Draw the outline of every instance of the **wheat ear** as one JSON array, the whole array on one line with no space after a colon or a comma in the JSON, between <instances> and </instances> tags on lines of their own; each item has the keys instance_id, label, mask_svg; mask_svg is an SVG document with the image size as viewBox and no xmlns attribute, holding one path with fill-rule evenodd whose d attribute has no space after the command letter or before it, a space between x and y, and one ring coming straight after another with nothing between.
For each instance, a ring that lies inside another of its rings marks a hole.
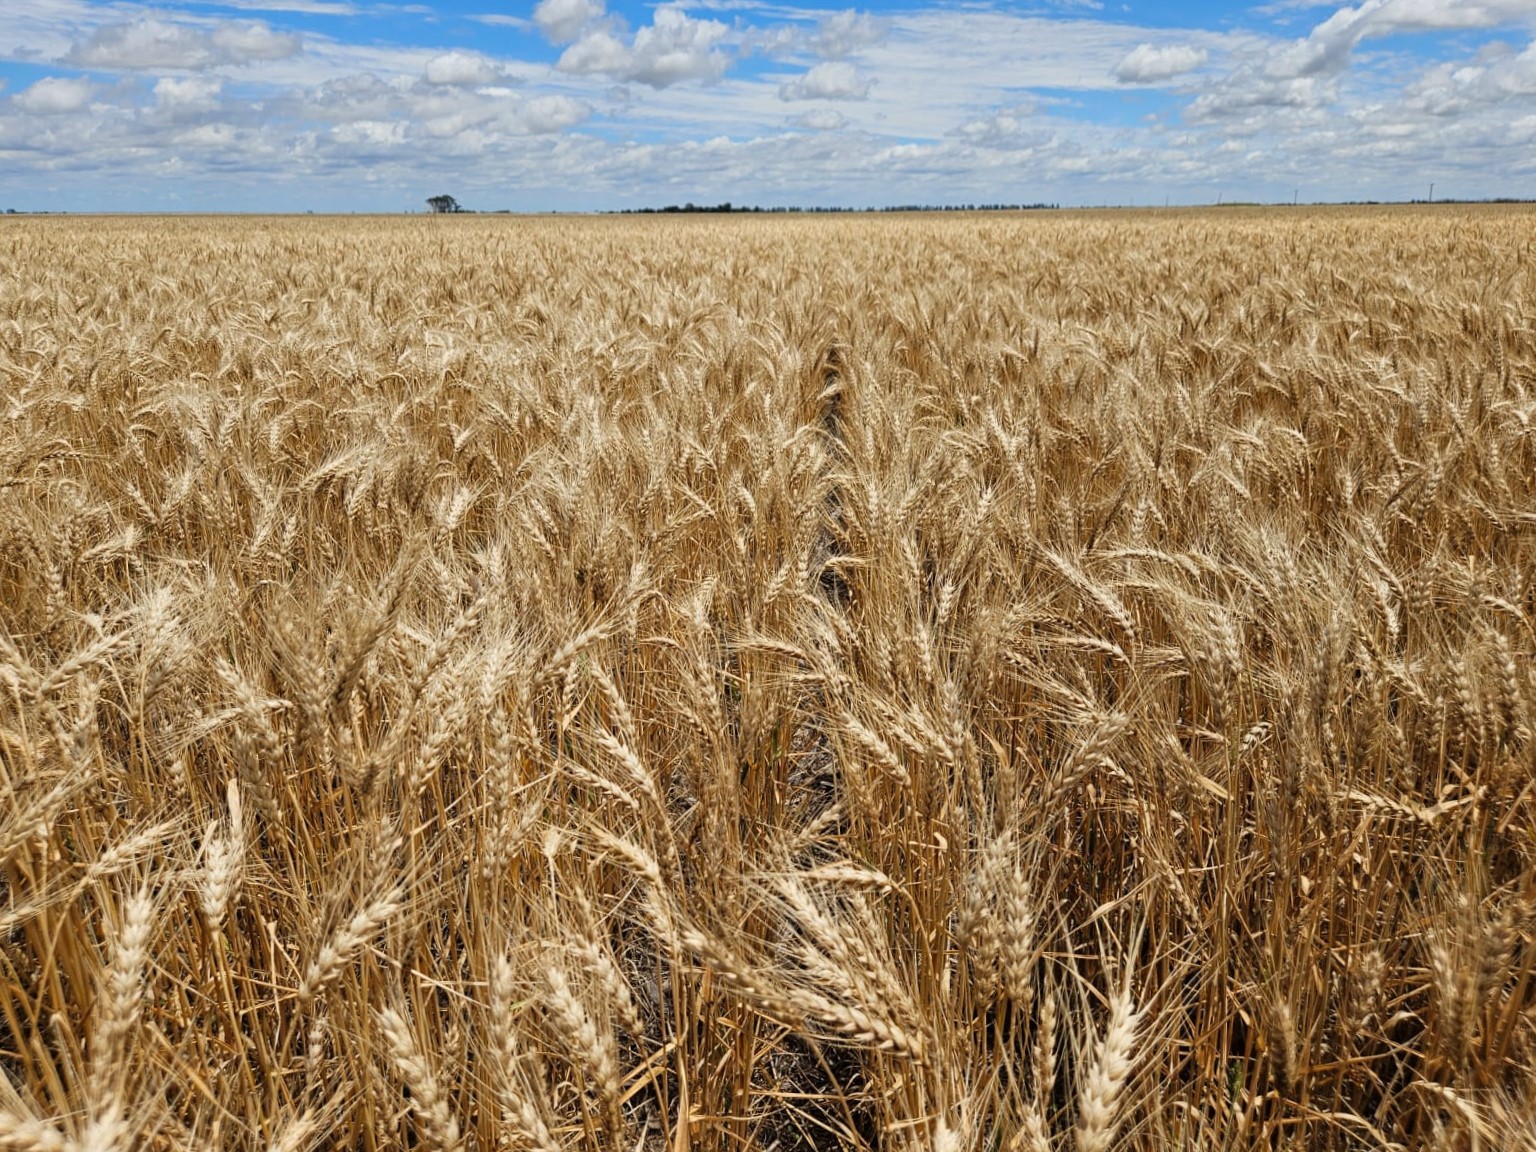
<instances>
[{"instance_id":1,"label":"wheat ear","mask_svg":"<svg viewBox=\"0 0 1536 1152\"><path fill-rule=\"evenodd\" d=\"M436 1075L403 1015L391 1007L377 1013L377 1020L387 1042L392 1063L410 1090L411 1109L418 1118L421 1136L428 1146L441 1152L452 1152L460 1147L460 1130Z\"/></svg>"},{"instance_id":2,"label":"wheat ear","mask_svg":"<svg viewBox=\"0 0 1536 1152\"><path fill-rule=\"evenodd\" d=\"M1134 1009L1128 980L1112 997L1110 1016L1079 1094L1079 1118L1076 1133L1076 1152L1107 1152L1113 1142L1122 1094L1133 1067L1133 1051L1140 1019Z\"/></svg>"}]
</instances>

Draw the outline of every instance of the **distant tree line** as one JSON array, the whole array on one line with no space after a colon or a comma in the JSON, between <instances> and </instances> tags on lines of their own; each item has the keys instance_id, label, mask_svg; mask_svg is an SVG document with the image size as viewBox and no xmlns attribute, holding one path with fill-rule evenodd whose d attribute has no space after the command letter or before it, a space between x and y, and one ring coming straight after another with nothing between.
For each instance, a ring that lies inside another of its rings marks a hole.
<instances>
[{"instance_id":1,"label":"distant tree line","mask_svg":"<svg viewBox=\"0 0 1536 1152\"><path fill-rule=\"evenodd\" d=\"M830 213L1004 211L1042 210L1059 209L1059 204L1042 202L1025 204L990 203L945 205L914 204L874 207L848 207L794 206L765 208L757 206L733 206L729 201L716 205L696 205L690 202L681 206L671 205L660 208L636 208L619 210L617 214L776 213Z\"/></svg>"}]
</instances>

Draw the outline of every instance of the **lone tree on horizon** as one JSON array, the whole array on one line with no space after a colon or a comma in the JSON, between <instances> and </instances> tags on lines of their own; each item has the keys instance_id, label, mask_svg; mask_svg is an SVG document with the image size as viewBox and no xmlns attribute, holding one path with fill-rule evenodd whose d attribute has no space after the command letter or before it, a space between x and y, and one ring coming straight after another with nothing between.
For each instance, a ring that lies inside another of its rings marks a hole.
<instances>
[{"instance_id":1,"label":"lone tree on horizon","mask_svg":"<svg viewBox=\"0 0 1536 1152\"><path fill-rule=\"evenodd\" d=\"M434 214L451 213L458 213L464 211L452 195L437 195L427 199L426 203Z\"/></svg>"}]
</instances>

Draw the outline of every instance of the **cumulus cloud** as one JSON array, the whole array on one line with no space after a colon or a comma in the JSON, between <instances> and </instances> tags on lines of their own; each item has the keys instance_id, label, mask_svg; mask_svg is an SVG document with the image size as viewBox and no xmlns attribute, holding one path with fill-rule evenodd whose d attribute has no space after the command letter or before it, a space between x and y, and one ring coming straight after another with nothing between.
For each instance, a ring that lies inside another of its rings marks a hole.
<instances>
[{"instance_id":1,"label":"cumulus cloud","mask_svg":"<svg viewBox=\"0 0 1536 1152\"><path fill-rule=\"evenodd\" d=\"M317 148L367 148L374 156L396 147L398 158L441 153L461 156L484 155L506 144L508 138L561 132L590 118L593 109L588 102L560 93L526 96L522 90L502 84L476 86L381 80L368 75L324 83L299 98L290 98L280 109L284 116L331 126L315 136Z\"/></svg>"},{"instance_id":2,"label":"cumulus cloud","mask_svg":"<svg viewBox=\"0 0 1536 1152\"><path fill-rule=\"evenodd\" d=\"M393 114L401 98L402 85L393 85L371 74L362 73L339 77L326 81L310 90L289 94L272 109L275 113L296 115L304 119L336 121L384 119Z\"/></svg>"},{"instance_id":3,"label":"cumulus cloud","mask_svg":"<svg viewBox=\"0 0 1536 1152\"><path fill-rule=\"evenodd\" d=\"M872 80L864 76L851 64L844 61L829 61L815 65L803 75L781 85L778 91L780 100L795 101L820 99L835 100L863 100L868 96Z\"/></svg>"},{"instance_id":4,"label":"cumulus cloud","mask_svg":"<svg viewBox=\"0 0 1536 1152\"><path fill-rule=\"evenodd\" d=\"M1344 70L1356 45L1367 35L1372 18L1382 8L1383 0L1369 0L1357 8L1342 8L1318 25L1305 37L1294 42L1270 61L1265 70L1271 76L1289 78L1335 75Z\"/></svg>"},{"instance_id":5,"label":"cumulus cloud","mask_svg":"<svg viewBox=\"0 0 1536 1152\"><path fill-rule=\"evenodd\" d=\"M27 112L42 116L58 115L79 111L90 103L95 91L95 86L85 79L50 76L39 80L13 98L14 104Z\"/></svg>"},{"instance_id":6,"label":"cumulus cloud","mask_svg":"<svg viewBox=\"0 0 1536 1152\"><path fill-rule=\"evenodd\" d=\"M1535 13L1529 0L1367 0L1354 10L1368 18L1373 25L1373 31L1423 31L1488 28L1506 23L1528 21Z\"/></svg>"},{"instance_id":7,"label":"cumulus cloud","mask_svg":"<svg viewBox=\"0 0 1536 1152\"><path fill-rule=\"evenodd\" d=\"M1303 36L1260 58L1250 57L1226 74L1212 79L1184 111L1190 123L1224 120L1232 131L1288 130L1285 126L1265 120L1266 110L1286 112L1290 131L1298 129L1297 113L1317 116L1343 99L1343 81L1356 47L1369 38L1403 33L1488 28L1528 20L1533 13L1531 0L1367 0L1337 9ZM1471 63L1438 62L1400 94L1400 103L1389 105L1378 97L1370 102L1377 110L1361 124L1361 132L1381 137L1390 127L1400 134L1416 131L1400 112L1444 118L1463 115L1480 106L1494 106L1527 92L1536 92L1536 49L1517 57L1501 46L1490 45ZM1116 71L1119 79L1139 51L1138 47ZM1333 146L1330 139L1318 139L1319 146Z\"/></svg>"},{"instance_id":8,"label":"cumulus cloud","mask_svg":"<svg viewBox=\"0 0 1536 1152\"><path fill-rule=\"evenodd\" d=\"M1245 69L1224 78L1191 102L1184 112L1185 119L1194 122L1216 120L1264 109L1318 109L1336 101L1340 92L1336 79L1313 76L1277 78L1252 69Z\"/></svg>"},{"instance_id":9,"label":"cumulus cloud","mask_svg":"<svg viewBox=\"0 0 1536 1152\"><path fill-rule=\"evenodd\" d=\"M301 50L301 40L297 34L277 31L259 21L221 23L211 34L211 41L216 52L228 63L243 63L278 60L293 56Z\"/></svg>"},{"instance_id":10,"label":"cumulus cloud","mask_svg":"<svg viewBox=\"0 0 1536 1152\"><path fill-rule=\"evenodd\" d=\"M478 53L459 50L454 50L432 57L424 67L424 77L428 84L440 86L466 86L471 87L495 84L504 78L503 68L489 58Z\"/></svg>"},{"instance_id":11,"label":"cumulus cloud","mask_svg":"<svg viewBox=\"0 0 1536 1152\"><path fill-rule=\"evenodd\" d=\"M96 29L86 40L74 44L63 61L76 67L115 70L199 70L214 67L283 59L298 54L302 43L296 34L280 32L261 22L222 22L211 29L174 23L154 17L144 17L132 21L105 25Z\"/></svg>"},{"instance_id":12,"label":"cumulus cloud","mask_svg":"<svg viewBox=\"0 0 1536 1152\"><path fill-rule=\"evenodd\" d=\"M819 56L825 59L840 59L885 40L890 27L890 19L876 17L866 12L850 9L827 15L821 19L809 46Z\"/></svg>"},{"instance_id":13,"label":"cumulus cloud","mask_svg":"<svg viewBox=\"0 0 1536 1152\"><path fill-rule=\"evenodd\" d=\"M991 148L1019 148L1039 144L1050 138L1051 130L1039 123L1036 117L1038 106L1031 101L999 109L991 116L969 120L956 129L954 135L970 144Z\"/></svg>"},{"instance_id":14,"label":"cumulus cloud","mask_svg":"<svg viewBox=\"0 0 1536 1152\"><path fill-rule=\"evenodd\" d=\"M217 108L222 90L222 82L214 78L202 76L183 78L164 77L158 80L152 89L157 110L179 114L205 113Z\"/></svg>"},{"instance_id":15,"label":"cumulus cloud","mask_svg":"<svg viewBox=\"0 0 1536 1152\"><path fill-rule=\"evenodd\" d=\"M823 14L814 26L797 23L759 27L749 26L741 29L743 47L778 58L813 56L825 60L843 59L881 44L887 39L892 23L891 19L852 9Z\"/></svg>"},{"instance_id":16,"label":"cumulus cloud","mask_svg":"<svg viewBox=\"0 0 1536 1152\"><path fill-rule=\"evenodd\" d=\"M1205 49L1185 44L1157 46L1143 42L1121 59L1114 69L1114 76L1121 83L1147 84L1165 81L1187 73L1206 63L1209 54Z\"/></svg>"},{"instance_id":17,"label":"cumulus cloud","mask_svg":"<svg viewBox=\"0 0 1536 1152\"><path fill-rule=\"evenodd\" d=\"M724 73L728 62L718 46L729 29L718 21L694 19L675 7L657 8L652 24L638 30L628 44L615 29L591 28L564 52L556 65L561 71L578 75L602 75L662 88L687 80L717 81Z\"/></svg>"},{"instance_id":18,"label":"cumulus cloud","mask_svg":"<svg viewBox=\"0 0 1536 1152\"><path fill-rule=\"evenodd\" d=\"M94 31L88 39L75 45L64 59L67 63L80 67L96 67L114 69L193 69L209 67L217 62L210 36L205 32L153 18L143 18L132 22L106 25Z\"/></svg>"},{"instance_id":19,"label":"cumulus cloud","mask_svg":"<svg viewBox=\"0 0 1536 1152\"><path fill-rule=\"evenodd\" d=\"M1355 48L1366 38L1405 32L1445 31L1491 28L1507 23L1528 21L1534 15L1531 0L1484 0L1480 2L1461 0L1365 0L1360 5L1342 7L1312 29L1307 36L1293 42L1270 62L1266 70L1270 75L1283 78L1337 75L1345 69Z\"/></svg>"},{"instance_id":20,"label":"cumulus cloud","mask_svg":"<svg viewBox=\"0 0 1536 1152\"><path fill-rule=\"evenodd\" d=\"M564 51L556 66L562 71L578 75L606 74L616 76L624 75L634 62L629 46L608 30L595 30L587 34Z\"/></svg>"},{"instance_id":21,"label":"cumulus cloud","mask_svg":"<svg viewBox=\"0 0 1536 1152\"><path fill-rule=\"evenodd\" d=\"M835 109L820 108L808 111L791 118L790 123L794 126L814 131L822 132L835 131L845 127L848 123L847 117Z\"/></svg>"},{"instance_id":22,"label":"cumulus cloud","mask_svg":"<svg viewBox=\"0 0 1536 1152\"><path fill-rule=\"evenodd\" d=\"M523 130L531 134L543 134L557 132L578 125L590 117L592 109L585 103L563 95L535 97L520 108L518 114L518 122Z\"/></svg>"},{"instance_id":23,"label":"cumulus cloud","mask_svg":"<svg viewBox=\"0 0 1536 1152\"><path fill-rule=\"evenodd\" d=\"M335 142L360 148L365 154L377 154L402 146L406 143L407 124L399 121L360 120L335 126L330 130L329 135Z\"/></svg>"},{"instance_id":24,"label":"cumulus cloud","mask_svg":"<svg viewBox=\"0 0 1536 1152\"><path fill-rule=\"evenodd\" d=\"M662 8L656 11L652 25L642 28L636 33L633 45L633 62L625 77L657 88L688 79L714 80L723 75L727 61L715 47L727 32L726 26L716 21L692 19L678 9Z\"/></svg>"},{"instance_id":25,"label":"cumulus cloud","mask_svg":"<svg viewBox=\"0 0 1536 1152\"><path fill-rule=\"evenodd\" d=\"M1472 61L1446 62L1433 66L1408 88L1406 103L1411 109L1439 117L1454 116L1479 107L1501 105L1536 95L1536 41L1519 53L1504 44L1485 45Z\"/></svg>"},{"instance_id":26,"label":"cumulus cloud","mask_svg":"<svg viewBox=\"0 0 1536 1152\"><path fill-rule=\"evenodd\" d=\"M585 28L602 18L605 13L604 0L540 0L533 12L533 22L552 43L568 43L577 39Z\"/></svg>"}]
</instances>

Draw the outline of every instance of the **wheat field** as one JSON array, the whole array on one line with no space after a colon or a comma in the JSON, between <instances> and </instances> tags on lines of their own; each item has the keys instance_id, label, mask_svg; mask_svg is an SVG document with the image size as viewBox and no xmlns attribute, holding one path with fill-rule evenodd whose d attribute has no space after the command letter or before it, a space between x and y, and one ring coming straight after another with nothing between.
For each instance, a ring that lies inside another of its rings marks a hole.
<instances>
[{"instance_id":1,"label":"wheat field","mask_svg":"<svg viewBox=\"0 0 1536 1152\"><path fill-rule=\"evenodd\" d=\"M1016 1152L1203 1149L1536 1149L1536 217L1527 208L694 219L17 219L0 229L0 1149L320 1149Z\"/></svg>"}]
</instances>

